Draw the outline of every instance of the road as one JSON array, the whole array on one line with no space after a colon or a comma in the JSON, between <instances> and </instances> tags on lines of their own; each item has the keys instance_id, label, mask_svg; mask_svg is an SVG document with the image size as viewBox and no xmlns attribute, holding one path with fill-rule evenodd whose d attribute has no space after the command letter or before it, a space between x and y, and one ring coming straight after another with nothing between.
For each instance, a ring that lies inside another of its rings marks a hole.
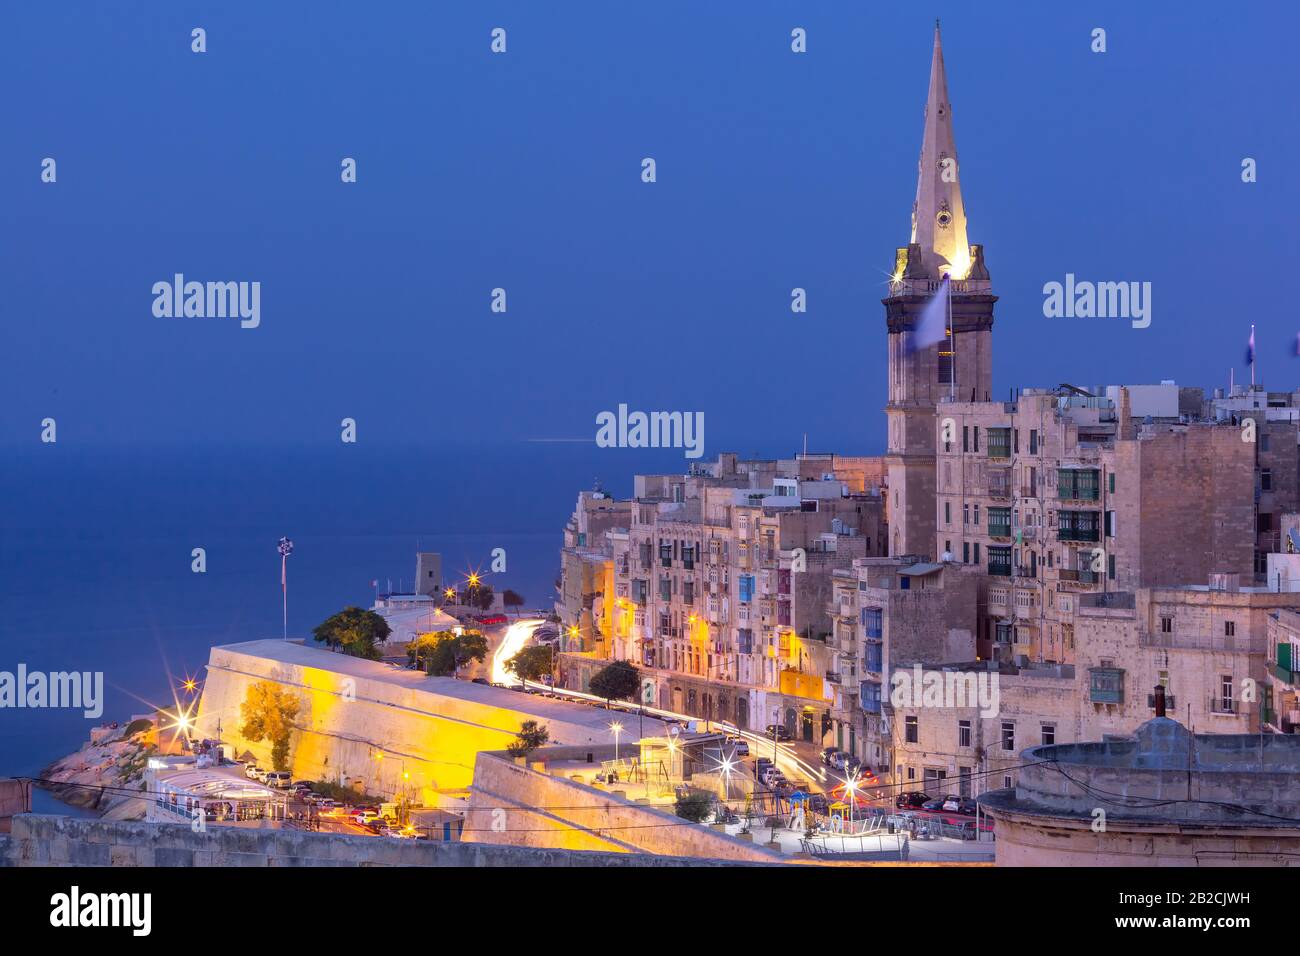
<instances>
[{"instance_id":1,"label":"road","mask_svg":"<svg viewBox=\"0 0 1300 956\"><path fill-rule=\"evenodd\" d=\"M768 756L789 779L807 781L816 792L841 783L819 766L814 744L774 743L769 737L747 730L741 730L727 721L712 721L708 725L738 735L749 744L751 757ZM503 665L528 643L534 631L544 622L540 619L526 619L512 622L492 658L492 682L518 687L519 682ZM613 702L612 707L630 713L643 712L649 716L703 724L701 718L660 708L624 702ZM529 682L528 686L574 701L604 707L608 704L601 698L578 691L559 689Z\"/></svg>"}]
</instances>

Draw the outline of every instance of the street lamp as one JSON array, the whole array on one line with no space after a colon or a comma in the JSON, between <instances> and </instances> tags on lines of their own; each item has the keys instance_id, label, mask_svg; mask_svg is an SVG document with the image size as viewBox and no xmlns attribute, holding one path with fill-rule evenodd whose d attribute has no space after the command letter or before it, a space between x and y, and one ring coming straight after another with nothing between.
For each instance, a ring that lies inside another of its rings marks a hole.
<instances>
[{"instance_id":1,"label":"street lamp","mask_svg":"<svg viewBox=\"0 0 1300 956\"><path fill-rule=\"evenodd\" d=\"M619 760L619 737L623 729L621 723L615 722L610 725L610 729L614 736L615 742L615 763L617 767Z\"/></svg>"},{"instance_id":2,"label":"street lamp","mask_svg":"<svg viewBox=\"0 0 1300 956\"><path fill-rule=\"evenodd\" d=\"M293 542L286 537L282 537L278 544L278 551L282 558L282 592L283 614L283 639L287 642L287 558L293 551Z\"/></svg>"}]
</instances>

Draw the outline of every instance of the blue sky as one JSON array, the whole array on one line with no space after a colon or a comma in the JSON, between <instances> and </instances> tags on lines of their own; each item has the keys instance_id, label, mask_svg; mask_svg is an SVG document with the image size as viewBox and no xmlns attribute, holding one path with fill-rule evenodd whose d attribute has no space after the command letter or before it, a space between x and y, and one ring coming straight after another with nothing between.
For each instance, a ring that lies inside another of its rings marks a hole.
<instances>
[{"instance_id":1,"label":"blue sky","mask_svg":"<svg viewBox=\"0 0 1300 956\"><path fill-rule=\"evenodd\" d=\"M256 3L8 4L0 18L0 78L9 92L0 162L5 367L0 444L37 446L41 418L56 417L61 445L338 445L339 419L355 417L362 442L431 446L452 430L485 441L594 437L594 415L617 406L706 412L708 455L726 447L791 452L807 430L812 448L872 454L883 447L884 357L883 279L908 232L934 19L940 16L971 241L983 243L998 302L994 335L994 397L1016 384L1117 381L1224 385L1255 321L1263 381L1280 389L1296 384L1289 348L1300 325L1289 293L1298 247L1292 158L1299 154L1292 45L1299 17L1294 4L905 4L750 2L710 3ZM151 285L179 271L193 279L261 281L262 327L153 317ZM1143 331L1117 320L1045 320L1041 286L1070 272L1082 278L1152 282L1153 323ZM808 314L789 312L792 287L808 289ZM489 312L489 291L507 288L509 313ZM359 182L340 183L342 157L357 158ZM808 54L790 52L790 29L808 30ZM489 31L507 29L508 53L489 52ZM190 53L192 27L207 29L208 53ZM58 183L40 183L40 161L57 159ZM1259 182L1241 183L1242 158L1258 160ZM658 183L639 181L644 156L657 159ZM1090 52L1092 28L1106 28L1108 52Z\"/></svg>"}]
</instances>

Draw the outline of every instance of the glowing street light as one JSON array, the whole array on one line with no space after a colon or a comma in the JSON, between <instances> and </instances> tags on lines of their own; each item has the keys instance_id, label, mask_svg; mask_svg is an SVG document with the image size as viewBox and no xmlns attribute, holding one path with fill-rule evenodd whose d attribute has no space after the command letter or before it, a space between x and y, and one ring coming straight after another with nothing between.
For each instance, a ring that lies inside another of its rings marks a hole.
<instances>
[{"instance_id":1,"label":"glowing street light","mask_svg":"<svg viewBox=\"0 0 1300 956\"><path fill-rule=\"evenodd\" d=\"M615 762L617 765L619 758L619 738L623 728L622 723L615 722L610 724L610 729L614 736L615 740Z\"/></svg>"}]
</instances>

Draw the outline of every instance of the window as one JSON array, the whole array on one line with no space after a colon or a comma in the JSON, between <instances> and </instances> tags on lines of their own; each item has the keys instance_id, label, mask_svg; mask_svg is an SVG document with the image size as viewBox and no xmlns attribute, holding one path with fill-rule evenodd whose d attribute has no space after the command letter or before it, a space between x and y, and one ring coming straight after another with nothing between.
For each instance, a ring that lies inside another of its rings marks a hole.
<instances>
[{"instance_id":1,"label":"window","mask_svg":"<svg viewBox=\"0 0 1300 956\"><path fill-rule=\"evenodd\" d=\"M962 452L969 452L969 426L963 425L962 436Z\"/></svg>"},{"instance_id":2,"label":"window","mask_svg":"<svg viewBox=\"0 0 1300 956\"><path fill-rule=\"evenodd\" d=\"M1058 513L1058 539L1064 541L1096 542L1100 541L1100 513L1095 511L1069 511L1063 510Z\"/></svg>"},{"instance_id":3,"label":"window","mask_svg":"<svg viewBox=\"0 0 1300 956\"><path fill-rule=\"evenodd\" d=\"M1012 445L1011 428L989 428L988 432L987 453L988 458L1005 459L1010 457Z\"/></svg>"},{"instance_id":4,"label":"window","mask_svg":"<svg viewBox=\"0 0 1300 956\"><path fill-rule=\"evenodd\" d=\"M1113 472L1108 475L1108 487L1109 493L1114 494L1116 489L1116 478Z\"/></svg>"},{"instance_id":5,"label":"window","mask_svg":"<svg viewBox=\"0 0 1300 956\"><path fill-rule=\"evenodd\" d=\"M755 580L753 575L744 574L739 576L738 580L739 590L739 601L747 603L751 602L753 598L754 580Z\"/></svg>"},{"instance_id":6,"label":"window","mask_svg":"<svg viewBox=\"0 0 1300 956\"><path fill-rule=\"evenodd\" d=\"M1233 689L1234 685L1232 675L1221 675L1221 703L1223 712L1230 713L1234 711Z\"/></svg>"},{"instance_id":7,"label":"window","mask_svg":"<svg viewBox=\"0 0 1300 956\"><path fill-rule=\"evenodd\" d=\"M973 426L973 431L972 433L973 437L972 448L973 452L978 453L979 451L979 426Z\"/></svg>"},{"instance_id":8,"label":"window","mask_svg":"<svg viewBox=\"0 0 1300 956\"><path fill-rule=\"evenodd\" d=\"M1011 509L1007 507L989 507L987 511L988 533L990 537L1002 537L1007 538L1011 537Z\"/></svg>"},{"instance_id":9,"label":"window","mask_svg":"<svg viewBox=\"0 0 1300 956\"><path fill-rule=\"evenodd\" d=\"M1055 745L1055 727L1051 724L1043 724L1041 727L1041 737L1043 745Z\"/></svg>"},{"instance_id":10,"label":"window","mask_svg":"<svg viewBox=\"0 0 1300 956\"><path fill-rule=\"evenodd\" d=\"M1001 749L1005 751L1015 751L1015 727L1014 722L1008 722L1004 721L1001 725Z\"/></svg>"},{"instance_id":11,"label":"window","mask_svg":"<svg viewBox=\"0 0 1300 956\"><path fill-rule=\"evenodd\" d=\"M1107 567L1108 579L1113 581L1116 577L1116 560L1114 555L1109 555L1107 559L1108 569Z\"/></svg>"},{"instance_id":12,"label":"window","mask_svg":"<svg viewBox=\"0 0 1300 956\"><path fill-rule=\"evenodd\" d=\"M882 638L882 609L878 607L863 608L861 615L861 622L864 627L866 638Z\"/></svg>"},{"instance_id":13,"label":"window","mask_svg":"<svg viewBox=\"0 0 1300 956\"><path fill-rule=\"evenodd\" d=\"M970 563L970 542L963 542L963 563Z\"/></svg>"},{"instance_id":14,"label":"window","mask_svg":"<svg viewBox=\"0 0 1300 956\"><path fill-rule=\"evenodd\" d=\"M1160 625L1161 633L1167 634L1171 634L1173 630L1173 619L1169 616L1161 616L1160 621Z\"/></svg>"},{"instance_id":15,"label":"window","mask_svg":"<svg viewBox=\"0 0 1300 956\"><path fill-rule=\"evenodd\" d=\"M1261 491L1267 492L1272 490L1271 469L1262 469L1260 473L1260 481Z\"/></svg>"},{"instance_id":16,"label":"window","mask_svg":"<svg viewBox=\"0 0 1300 956\"><path fill-rule=\"evenodd\" d=\"M1069 469L1063 468L1058 470L1058 498L1065 500L1097 500L1099 496L1099 471L1095 469Z\"/></svg>"},{"instance_id":17,"label":"window","mask_svg":"<svg viewBox=\"0 0 1300 956\"><path fill-rule=\"evenodd\" d=\"M959 770L959 794L964 798L970 798L972 794L972 770L968 767L961 767Z\"/></svg>"},{"instance_id":18,"label":"window","mask_svg":"<svg viewBox=\"0 0 1300 956\"><path fill-rule=\"evenodd\" d=\"M1012 777L1009 775L1004 775L1003 780L1003 789L1012 789Z\"/></svg>"},{"instance_id":19,"label":"window","mask_svg":"<svg viewBox=\"0 0 1300 956\"><path fill-rule=\"evenodd\" d=\"M958 746L965 748L971 747L972 733L971 720L959 720L959 739Z\"/></svg>"},{"instance_id":20,"label":"window","mask_svg":"<svg viewBox=\"0 0 1300 956\"><path fill-rule=\"evenodd\" d=\"M951 525L952 521L951 516L951 506L950 502L944 501L944 519L946 525Z\"/></svg>"},{"instance_id":21,"label":"window","mask_svg":"<svg viewBox=\"0 0 1300 956\"><path fill-rule=\"evenodd\" d=\"M988 560L988 571L989 575L1010 576L1012 572L1011 553L1010 546L991 546L987 548Z\"/></svg>"},{"instance_id":22,"label":"window","mask_svg":"<svg viewBox=\"0 0 1300 956\"><path fill-rule=\"evenodd\" d=\"M1260 451L1267 452L1269 451L1269 437L1267 433L1259 434Z\"/></svg>"},{"instance_id":23,"label":"window","mask_svg":"<svg viewBox=\"0 0 1300 956\"><path fill-rule=\"evenodd\" d=\"M1231 637L1235 636L1235 622L1231 621L1224 621L1224 636Z\"/></svg>"},{"instance_id":24,"label":"window","mask_svg":"<svg viewBox=\"0 0 1300 956\"><path fill-rule=\"evenodd\" d=\"M915 779L915 767L907 767L907 779L910 781Z\"/></svg>"},{"instance_id":25,"label":"window","mask_svg":"<svg viewBox=\"0 0 1300 956\"><path fill-rule=\"evenodd\" d=\"M1038 432L1035 428L1030 430L1029 450L1029 454L1034 455L1038 453Z\"/></svg>"},{"instance_id":26,"label":"window","mask_svg":"<svg viewBox=\"0 0 1300 956\"><path fill-rule=\"evenodd\" d=\"M918 716L907 716L905 719L905 741L908 743L917 743L919 738Z\"/></svg>"},{"instance_id":27,"label":"window","mask_svg":"<svg viewBox=\"0 0 1300 956\"><path fill-rule=\"evenodd\" d=\"M973 560L976 564L980 563L980 542L974 542L973 547Z\"/></svg>"},{"instance_id":28,"label":"window","mask_svg":"<svg viewBox=\"0 0 1300 956\"><path fill-rule=\"evenodd\" d=\"M970 524L969 517L970 519L969 510L969 505L964 503L963 506L963 524L966 525Z\"/></svg>"}]
</instances>

